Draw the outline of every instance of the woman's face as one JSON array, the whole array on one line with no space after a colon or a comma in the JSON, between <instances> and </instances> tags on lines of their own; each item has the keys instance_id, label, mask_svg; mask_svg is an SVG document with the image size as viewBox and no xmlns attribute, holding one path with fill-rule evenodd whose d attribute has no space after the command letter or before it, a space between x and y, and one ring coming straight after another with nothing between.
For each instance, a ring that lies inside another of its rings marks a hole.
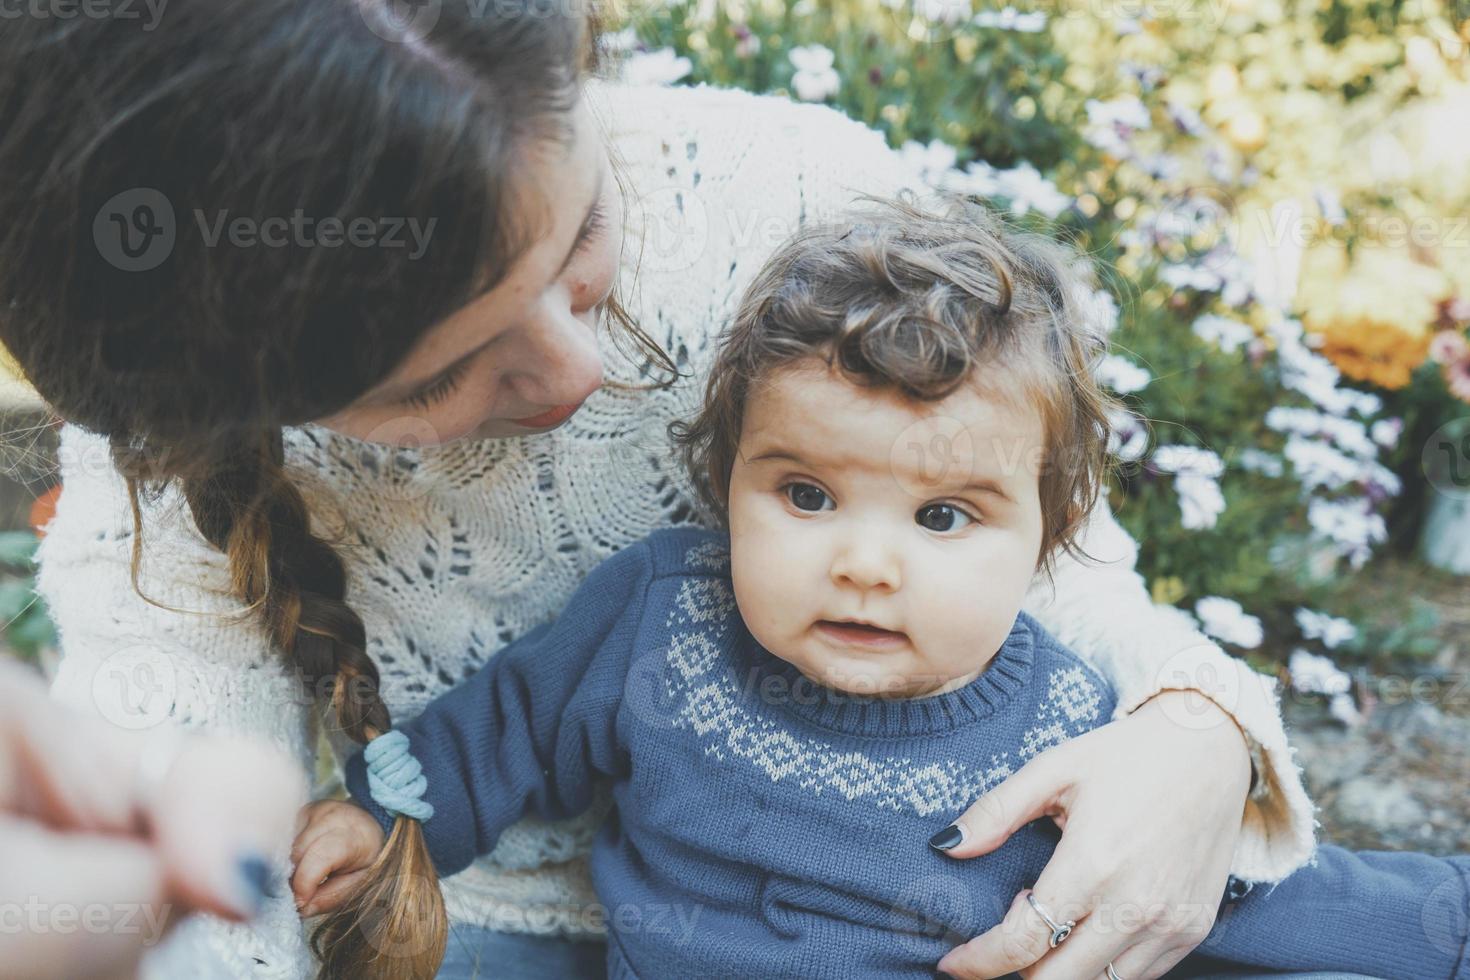
<instances>
[{"instance_id":1,"label":"woman's face","mask_svg":"<svg viewBox=\"0 0 1470 980\"><path fill-rule=\"evenodd\" d=\"M574 137L570 150L549 143L533 158L546 220L541 233L497 286L428 331L384 379L345 408L317 422L353 438L395 445L429 445L465 438L479 439L525 435L549 430L563 423L602 383L603 367L595 329L616 277L623 232L621 204L597 123L583 102L574 112Z\"/></svg>"}]
</instances>

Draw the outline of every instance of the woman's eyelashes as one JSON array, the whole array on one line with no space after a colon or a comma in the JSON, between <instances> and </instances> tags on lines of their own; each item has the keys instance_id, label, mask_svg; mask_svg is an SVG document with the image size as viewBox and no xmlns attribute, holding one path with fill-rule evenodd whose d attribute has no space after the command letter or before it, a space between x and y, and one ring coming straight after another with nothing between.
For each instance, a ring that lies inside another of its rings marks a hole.
<instances>
[{"instance_id":1,"label":"woman's eyelashes","mask_svg":"<svg viewBox=\"0 0 1470 980\"><path fill-rule=\"evenodd\" d=\"M965 508L950 502L939 502L923 505L914 514L915 523L928 530L938 533L947 533L961 530L972 525L978 525L981 520ZM779 489L788 502L797 510L808 513L815 513L827 510L835 510L836 502L827 492L813 484L802 481L792 481L782 485Z\"/></svg>"},{"instance_id":2,"label":"woman's eyelashes","mask_svg":"<svg viewBox=\"0 0 1470 980\"><path fill-rule=\"evenodd\" d=\"M585 228L576 248L578 254L584 251L591 245L596 242L606 227L607 219L607 212L605 202L599 198L589 213Z\"/></svg>"},{"instance_id":3,"label":"woman's eyelashes","mask_svg":"<svg viewBox=\"0 0 1470 980\"><path fill-rule=\"evenodd\" d=\"M453 394L468 368L470 361L466 360L453 366L432 383L404 400L406 404L427 411Z\"/></svg>"},{"instance_id":4,"label":"woman's eyelashes","mask_svg":"<svg viewBox=\"0 0 1470 980\"><path fill-rule=\"evenodd\" d=\"M466 372L469 361L454 366L429 385L414 394L403 399L404 404L427 411L453 394ZM575 250L579 254L590 247L606 229L607 213L605 202L600 199L590 212L585 229Z\"/></svg>"}]
</instances>

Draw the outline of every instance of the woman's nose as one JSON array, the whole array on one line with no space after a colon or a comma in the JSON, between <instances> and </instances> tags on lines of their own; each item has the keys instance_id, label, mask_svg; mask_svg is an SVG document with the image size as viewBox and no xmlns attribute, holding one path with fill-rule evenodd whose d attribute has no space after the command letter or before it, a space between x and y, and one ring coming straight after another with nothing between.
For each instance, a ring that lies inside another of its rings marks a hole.
<instances>
[{"instance_id":1,"label":"woman's nose","mask_svg":"<svg viewBox=\"0 0 1470 980\"><path fill-rule=\"evenodd\" d=\"M517 395L531 406L547 408L580 403L602 385L604 367L595 329L596 319L574 314L568 306L555 310L545 311L526 324L522 332L523 342L507 354L509 363L504 376Z\"/></svg>"},{"instance_id":2,"label":"woman's nose","mask_svg":"<svg viewBox=\"0 0 1470 980\"><path fill-rule=\"evenodd\" d=\"M896 550L879 535L858 530L836 553L831 564L831 577L836 584L866 590L897 591L902 585L900 563Z\"/></svg>"}]
</instances>

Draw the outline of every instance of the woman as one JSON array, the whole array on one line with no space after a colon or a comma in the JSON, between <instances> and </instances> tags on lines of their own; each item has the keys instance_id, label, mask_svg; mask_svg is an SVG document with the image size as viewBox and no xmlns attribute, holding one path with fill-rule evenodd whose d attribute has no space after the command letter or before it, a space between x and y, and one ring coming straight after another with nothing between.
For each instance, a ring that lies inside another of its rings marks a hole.
<instances>
[{"instance_id":1,"label":"woman","mask_svg":"<svg viewBox=\"0 0 1470 980\"><path fill-rule=\"evenodd\" d=\"M13 21L0 39L2 339L61 418L64 493L42 549L39 585L62 631L57 695L137 724L157 716L274 741L313 772L320 734L338 751L408 717L515 637L553 615L590 567L657 526L706 520L663 437L667 421L691 414L715 333L754 268L800 221L847 203L855 191L891 192L914 179L877 135L829 110L731 91L631 88L595 82L595 24L555 3L417 4L403 20L384 2L201 0L169 9L151 30L120 20ZM962 953L971 975L1096 976L1109 960L1127 980L1160 975L1205 935L1227 876L1274 881L1305 860L1314 822L1268 688L1143 592L1132 542L1104 509L1095 515L1084 546L1104 564L1068 564L1034 590L1027 608L1114 681L1126 718L1041 756L959 818L972 857L1035 817L1051 813L1067 832L1035 893L1079 923L1059 948L1026 902ZM601 921L582 859L596 822L522 823L482 863L446 884L453 930L443 975L597 975ZM211 942L240 977L299 977L312 967L291 907L280 897L251 928L215 923Z\"/></svg>"}]
</instances>

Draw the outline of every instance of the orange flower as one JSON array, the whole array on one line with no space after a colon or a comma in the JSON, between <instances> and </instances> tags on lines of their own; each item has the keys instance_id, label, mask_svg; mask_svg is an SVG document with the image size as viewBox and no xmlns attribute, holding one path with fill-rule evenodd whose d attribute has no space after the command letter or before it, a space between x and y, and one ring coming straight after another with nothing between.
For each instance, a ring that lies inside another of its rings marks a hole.
<instances>
[{"instance_id":1,"label":"orange flower","mask_svg":"<svg viewBox=\"0 0 1470 980\"><path fill-rule=\"evenodd\" d=\"M1321 352L1347 377L1392 390L1403 388L1409 383L1412 374L1428 354L1430 335L1411 336L1391 326L1365 319L1333 322L1322 334Z\"/></svg>"}]
</instances>

